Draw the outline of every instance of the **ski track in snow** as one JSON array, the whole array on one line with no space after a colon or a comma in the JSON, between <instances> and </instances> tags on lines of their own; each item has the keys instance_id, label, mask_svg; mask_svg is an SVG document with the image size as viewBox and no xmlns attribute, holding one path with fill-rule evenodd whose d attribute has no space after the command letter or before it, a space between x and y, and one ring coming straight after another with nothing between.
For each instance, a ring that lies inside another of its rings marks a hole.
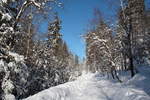
<instances>
[{"instance_id":1,"label":"ski track in snow","mask_svg":"<svg viewBox=\"0 0 150 100\"><path fill-rule=\"evenodd\" d=\"M126 85L131 83L133 83L129 81L127 84L122 83L116 83L107 79L107 78L102 76L99 74L87 73L89 74L84 74L81 76L75 81L70 82L54 87L49 88L34 95L23 100L150 100L150 96L147 95L142 89L134 87L131 85ZM141 77L137 78L140 80ZM150 86L146 88L149 88L150 90ZM150 83L150 78L149 81Z\"/></svg>"}]
</instances>

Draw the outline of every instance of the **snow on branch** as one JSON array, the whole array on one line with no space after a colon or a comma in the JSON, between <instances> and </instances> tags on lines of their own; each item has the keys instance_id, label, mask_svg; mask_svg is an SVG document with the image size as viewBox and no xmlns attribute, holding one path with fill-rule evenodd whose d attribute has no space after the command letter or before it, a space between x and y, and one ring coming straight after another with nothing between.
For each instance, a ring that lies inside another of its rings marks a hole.
<instances>
[{"instance_id":1,"label":"snow on branch","mask_svg":"<svg viewBox=\"0 0 150 100\"><path fill-rule=\"evenodd\" d=\"M39 9L42 9L42 5L44 3L45 4L45 2L52 1L52 0L45 0L45 1L43 1L41 4L40 2L37 2L35 0L26 0L26 1L24 1L24 3L22 5L19 11L19 13L17 14L16 21L15 21L14 27L16 27L17 24L22 14L25 11L26 8L29 7L30 5L33 5ZM54 0L53 1L54 1Z\"/></svg>"}]
</instances>

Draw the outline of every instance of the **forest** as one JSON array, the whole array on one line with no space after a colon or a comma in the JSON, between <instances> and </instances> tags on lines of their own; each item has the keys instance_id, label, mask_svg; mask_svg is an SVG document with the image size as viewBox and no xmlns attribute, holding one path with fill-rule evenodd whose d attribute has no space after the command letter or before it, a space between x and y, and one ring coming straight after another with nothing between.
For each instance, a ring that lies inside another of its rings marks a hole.
<instances>
[{"instance_id":1,"label":"forest","mask_svg":"<svg viewBox=\"0 0 150 100\"><path fill-rule=\"evenodd\" d=\"M93 100L117 100L150 100L150 24L150 10L146 0L114 0L114 2L107 0L112 6L118 5L116 12L116 20L112 25L111 20L106 19L100 8L93 8L94 16L89 22L89 26L81 37L85 42L85 57L82 61L79 56L71 51L63 37L65 35L61 33L63 20L59 17L59 12L54 9L61 9L66 5L62 3L62 0L0 0L0 100L21 100L27 98L26 100ZM48 22L47 31L43 33L39 31L40 27L45 21ZM47 95L44 94L43 90L48 90ZM133 96L130 96L130 92L132 92L134 91ZM107 94L106 96L107 90L113 91ZM99 90L98 87L105 88ZM129 92L129 96L125 94ZM112 96L115 95L115 98Z\"/></svg>"}]
</instances>

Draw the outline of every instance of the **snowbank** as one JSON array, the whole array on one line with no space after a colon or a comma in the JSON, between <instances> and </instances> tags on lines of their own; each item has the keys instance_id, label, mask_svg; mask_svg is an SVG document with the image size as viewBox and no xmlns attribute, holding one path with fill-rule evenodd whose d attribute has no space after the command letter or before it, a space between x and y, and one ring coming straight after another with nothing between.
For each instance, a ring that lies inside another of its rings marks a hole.
<instances>
[{"instance_id":1,"label":"snowbank","mask_svg":"<svg viewBox=\"0 0 150 100\"><path fill-rule=\"evenodd\" d=\"M23 100L150 100L150 97L144 91L145 89L137 87L136 86L133 82L140 82L142 78L143 79L147 79L146 78L143 74L138 74L132 79L131 80L121 84L122 83L116 83L112 81L109 80L105 77L100 74L86 73L88 74L84 74L77 79L76 81L70 82L54 87L48 89L38 93L32 96L25 99ZM149 81L150 83L149 79L141 83L137 83L137 84L141 84L141 87L144 87L145 84L149 84L146 82ZM149 87L147 87L150 91L150 86L146 85Z\"/></svg>"}]
</instances>

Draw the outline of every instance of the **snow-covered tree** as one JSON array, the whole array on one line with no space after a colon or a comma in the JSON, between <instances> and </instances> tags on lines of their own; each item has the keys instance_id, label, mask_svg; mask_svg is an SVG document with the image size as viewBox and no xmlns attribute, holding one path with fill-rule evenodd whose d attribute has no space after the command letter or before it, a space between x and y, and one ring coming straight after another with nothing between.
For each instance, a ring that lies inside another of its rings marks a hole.
<instances>
[{"instance_id":1,"label":"snow-covered tree","mask_svg":"<svg viewBox=\"0 0 150 100\"><path fill-rule=\"evenodd\" d=\"M26 10L27 9L32 6L32 7L40 9L40 10L45 9L46 2L52 2L54 1L46 0L24 0L20 1L16 0L8 0L10 1L5 0L1 0L0 3L0 48L0 75L1 73L0 82L0 88L1 86L0 93L1 97L0 98L6 100L11 100L23 98L30 95L29 93L31 93L30 86L30 80L28 79L32 79L31 76L32 69L31 66L28 66L27 68L26 64L29 65L29 61L27 64L24 60L24 57L16 53L14 52L16 52L20 53L16 45L19 44L20 41L24 41L20 39L22 39L23 33L25 33L23 26L21 23L21 18L25 13L25 11L28 16L28 12L27 14ZM27 56L23 54L23 53L21 53L25 56ZM28 54L29 53L24 53L26 54ZM34 61L33 59L30 60ZM19 45L22 46L24 45Z\"/></svg>"},{"instance_id":2,"label":"snow-covered tree","mask_svg":"<svg viewBox=\"0 0 150 100\"><path fill-rule=\"evenodd\" d=\"M115 62L114 59L115 61L114 54L114 42L112 34L112 32L111 28L109 28L107 24L102 20L100 20L100 21L96 28L93 32L89 32L85 37L88 44L87 47L87 58L88 62L87 60L88 65L90 65L90 70L98 71L103 72L107 72L112 74L113 78L116 76L117 76L115 72L115 74L113 74L113 71L116 71L116 67L117 67Z\"/></svg>"},{"instance_id":3,"label":"snow-covered tree","mask_svg":"<svg viewBox=\"0 0 150 100\"><path fill-rule=\"evenodd\" d=\"M125 47L124 45L126 52L125 50L126 54L125 53L124 57L127 57L128 60L129 58L129 68L131 71L131 76L134 76L135 72L134 71L136 65L134 64L140 64L140 62L143 62L144 52L145 45L143 41L145 35L145 29L144 27L145 23L143 17L144 19L144 8L145 8L144 4L144 0L120 0L121 4L121 9L122 7L119 18L119 23L126 37L126 44L124 40Z\"/></svg>"}]
</instances>

